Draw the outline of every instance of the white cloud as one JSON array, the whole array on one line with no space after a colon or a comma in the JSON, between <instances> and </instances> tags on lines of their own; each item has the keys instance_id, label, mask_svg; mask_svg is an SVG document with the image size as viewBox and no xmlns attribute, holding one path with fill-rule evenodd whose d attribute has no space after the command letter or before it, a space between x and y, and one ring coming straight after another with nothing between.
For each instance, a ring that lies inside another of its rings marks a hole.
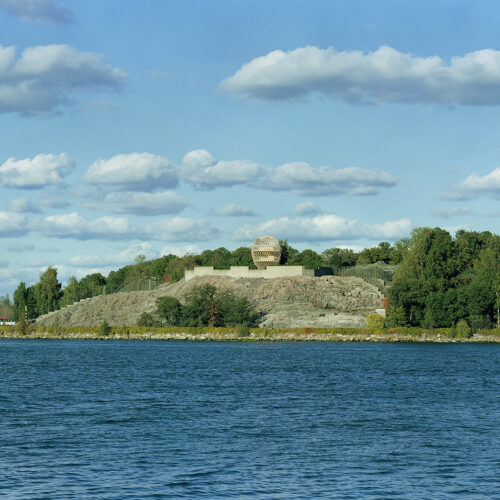
<instances>
[{"instance_id":1,"label":"white cloud","mask_svg":"<svg viewBox=\"0 0 500 500\"><path fill-rule=\"evenodd\" d=\"M0 9L6 11L9 15L21 18L24 21L39 24L66 24L74 22L73 12L63 5L57 3L53 0L0 0Z\"/></svg>"},{"instance_id":2,"label":"white cloud","mask_svg":"<svg viewBox=\"0 0 500 500\"><path fill-rule=\"evenodd\" d=\"M216 161L208 151L204 150L196 150L189 153L184 156L181 170L182 177L197 189L204 190L222 186L232 186L250 183L260 177L265 171L265 167L246 160L222 161Z\"/></svg>"},{"instance_id":3,"label":"white cloud","mask_svg":"<svg viewBox=\"0 0 500 500\"><path fill-rule=\"evenodd\" d=\"M456 186L451 187L450 189L439 196L440 199L455 200L466 200L484 196L495 199L500 199L500 166L489 173L482 176L476 173L471 174L463 181Z\"/></svg>"},{"instance_id":4,"label":"white cloud","mask_svg":"<svg viewBox=\"0 0 500 500\"><path fill-rule=\"evenodd\" d=\"M304 216L307 215L316 215L321 213L322 211L316 204L310 201L309 201L297 204L293 211L294 215Z\"/></svg>"},{"instance_id":5,"label":"white cloud","mask_svg":"<svg viewBox=\"0 0 500 500\"><path fill-rule=\"evenodd\" d=\"M335 215L320 215L310 218L294 218L284 217L277 219L272 219L256 225L246 225L237 230L234 235L236 240L245 241L250 241L262 234L271 234L280 239L287 239L291 241L303 242L368 239L373 240L382 239L395 240L409 235L412 227L411 221L406 218L394 221L388 221L381 224L370 225L361 223L353 219L348 219Z\"/></svg>"},{"instance_id":6,"label":"white cloud","mask_svg":"<svg viewBox=\"0 0 500 500\"><path fill-rule=\"evenodd\" d=\"M267 190L290 190L300 195L331 195L339 194L362 195L376 194L379 187L392 187L397 184L398 179L386 172L376 171L355 167L336 169L329 166L314 167L305 162L286 163L275 168L266 167L246 160L222 161L215 160L207 150L197 150L189 153L184 157L181 173L182 177L196 188L206 190L226 186L242 185Z\"/></svg>"},{"instance_id":7,"label":"white cloud","mask_svg":"<svg viewBox=\"0 0 500 500\"><path fill-rule=\"evenodd\" d=\"M129 223L128 219L124 217L116 217L106 216L93 220L88 220L81 216L77 212L60 215L51 215L37 222L33 229L38 231L45 236L53 236L61 238L72 238L84 240L91 239L105 239L109 240L132 239L139 237L140 231Z\"/></svg>"},{"instance_id":8,"label":"white cloud","mask_svg":"<svg viewBox=\"0 0 500 500\"><path fill-rule=\"evenodd\" d=\"M299 99L316 92L337 99L349 102L376 104L395 102L413 103L420 102L431 102L449 105L500 105L500 51L485 49L454 57L448 65L439 56L419 57L398 51L388 46L382 46L374 52L364 53L360 51L337 51L333 48L322 49L314 46L308 46L287 52L276 50L252 60L243 66L232 76L220 84L221 90L236 94L242 97L275 100Z\"/></svg>"},{"instance_id":9,"label":"white cloud","mask_svg":"<svg viewBox=\"0 0 500 500\"><path fill-rule=\"evenodd\" d=\"M246 216L254 216L257 214L252 209L248 207L244 207L236 204L228 204L216 212L216 215L223 216L241 217Z\"/></svg>"},{"instance_id":10,"label":"white cloud","mask_svg":"<svg viewBox=\"0 0 500 500\"><path fill-rule=\"evenodd\" d=\"M0 237L4 237L19 236L26 234L29 232L28 222L27 218L17 213L1 211L0 214Z\"/></svg>"},{"instance_id":11,"label":"white cloud","mask_svg":"<svg viewBox=\"0 0 500 500\"><path fill-rule=\"evenodd\" d=\"M115 254L93 255L77 255L69 259L69 264L81 267L98 267L114 265L122 265L133 264L135 258L139 255L145 255L147 260L155 259L159 254L153 249L151 244L147 242L140 243L134 244Z\"/></svg>"},{"instance_id":12,"label":"white cloud","mask_svg":"<svg viewBox=\"0 0 500 500\"><path fill-rule=\"evenodd\" d=\"M31 226L32 230L49 237L68 238L83 240L97 239L110 240L121 240L150 239L168 242L186 242L207 241L219 235L219 230L210 226L207 221L178 217L160 219L145 226L133 226L126 217L118 217L106 216L95 219L89 220L75 212L67 214L53 215L34 222Z\"/></svg>"},{"instance_id":13,"label":"white cloud","mask_svg":"<svg viewBox=\"0 0 500 500\"><path fill-rule=\"evenodd\" d=\"M93 201L85 203L87 206L104 210L116 213L127 213L139 215L158 215L175 214L180 212L184 209L189 206L188 200L184 197L172 192L141 193L133 192L116 192L106 194L102 201Z\"/></svg>"},{"instance_id":14,"label":"white cloud","mask_svg":"<svg viewBox=\"0 0 500 500\"><path fill-rule=\"evenodd\" d=\"M148 225L145 229L145 234L154 239L170 242L191 242L211 240L219 235L219 230L210 226L206 221L187 218L178 216L171 218L159 220Z\"/></svg>"},{"instance_id":15,"label":"white cloud","mask_svg":"<svg viewBox=\"0 0 500 500\"><path fill-rule=\"evenodd\" d=\"M40 188L44 186L61 184L64 178L74 167L74 162L66 154L62 153L57 155L51 154L40 154L32 158L28 158L21 160L17 160L14 158L7 159L0 167L0 186L12 188L23 188L27 189Z\"/></svg>"},{"instance_id":16,"label":"white cloud","mask_svg":"<svg viewBox=\"0 0 500 500\"><path fill-rule=\"evenodd\" d=\"M188 254L197 254L201 253L201 249L198 245L194 244L179 246L170 246L168 245L164 247L160 253L161 256L167 255L171 254L176 256L181 257Z\"/></svg>"},{"instance_id":17,"label":"white cloud","mask_svg":"<svg viewBox=\"0 0 500 500\"><path fill-rule=\"evenodd\" d=\"M26 198L25 197L10 200L8 205L9 211L13 212L22 213L40 213L41 211L39 208Z\"/></svg>"},{"instance_id":18,"label":"white cloud","mask_svg":"<svg viewBox=\"0 0 500 500\"><path fill-rule=\"evenodd\" d=\"M168 159L148 153L134 153L130 154L121 154L114 156L107 160L101 159L92 164L85 175L85 181L90 184L105 185L115 189L130 191L146 191L161 188L168 188L175 187L179 182L177 168Z\"/></svg>"},{"instance_id":19,"label":"white cloud","mask_svg":"<svg viewBox=\"0 0 500 500\"><path fill-rule=\"evenodd\" d=\"M40 201L40 204L46 207L53 208L65 208L71 205L70 204L66 199L56 195L53 196L45 198Z\"/></svg>"},{"instance_id":20,"label":"white cloud","mask_svg":"<svg viewBox=\"0 0 500 500\"><path fill-rule=\"evenodd\" d=\"M436 217L447 219L458 216L466 215L470 215L471 211L470 207L454 207L452 208L440 208L433 211L432 215Z\"/></svg>"},{"instance_id":21,"label":"white cloud","mask_svg":"<svg viewBox=\"0 0 500 500\"><path fill-rule=\"evenodd\" d=\"M0 112L18 112L25 115L49 113L55 113L60 106L71 102L67 92L80 89L90 90L111 89L120 90L127 79L127 75L118 68L114 68L103 63L101 55L88 52L83 52L67 45L47 45L26 48L18 59L15 59L16 51L15 47L0 47Z\"/></svg>"},{"instance_id":22,"label":"white cloud","mask_svg":"<svg viewBox=\"0 0 500 500\"><path fill-rule=\"evenodd\" d=\"M302 195L321 195L338 194L363 195L376 194L379 187L392 187L396 185L398 179L385 172L381 172L355 167L350 167L339 169L334 169L329 166L323 166L316 168L304 162L295 162L281 165L269 173L268 177L261 180L258 185L262 188L276 190L293 190Z\"/></svg>"}]
</instances>

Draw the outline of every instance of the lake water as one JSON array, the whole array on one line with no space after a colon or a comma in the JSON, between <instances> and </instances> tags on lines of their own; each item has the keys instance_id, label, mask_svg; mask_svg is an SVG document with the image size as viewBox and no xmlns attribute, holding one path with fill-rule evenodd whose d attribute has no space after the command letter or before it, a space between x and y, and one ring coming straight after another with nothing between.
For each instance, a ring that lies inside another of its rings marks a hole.
<instances>
[{"instance_id":1,"label":"lake water","mask_svg":"<svg viewBox=\"0 0 500 500\"><path fill-rule=\"evenodd\" d=\"M500 345L469 344L236 343L194 343L185 342L0 340L0 498L19 499L253 498L426 499L500 499L500 383Z\"/></svg>"}]
</instances>

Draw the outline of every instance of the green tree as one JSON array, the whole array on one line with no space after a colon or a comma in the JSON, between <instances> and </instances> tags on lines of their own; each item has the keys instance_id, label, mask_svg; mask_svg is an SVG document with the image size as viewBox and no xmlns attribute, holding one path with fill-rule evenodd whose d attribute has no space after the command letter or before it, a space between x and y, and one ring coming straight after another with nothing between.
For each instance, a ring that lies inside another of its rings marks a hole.
<instances>
[{"instance_id":1,"label":"green tree","mask_svg":"<svg viewBox=\"0 0 500 500\"><path fill-rule=\"evenodd\" d=\"M171 326L177 326L181 324L183 315L183 311L181 303L174 297L168 296L160 297L156 300L157 309L158 313L160 317L165 319L167 324Z\"/></svg>"},{"instance_id":2,"label":"green tree","mask_svg":"<svg viewBox=\"0 0 500 500\"><path fill-rule=\"evenodd\" d=\"M57 269L49 267L42 273L41 273L39 282L35 287L35 294L38 316L58 309L61 295L61 285L57 279Z\"/></svg>"},{"instance_id":3,"label":"green tree","mask_svg":"<svg viewBox=\"0 0 500 500\"><path fill-rule=\"evenodd\" d=\"M67 284L63 291L60 303L61 307L67 306L79 301L82 298L80 292L80 286L78 281L75 276L71 276L68 280Z\"/></svg>"},{"instance_id":4,"label":"green tree","mask_svg":"<svg viewBox=\"0 0 500 500\"><path fill-rule=\"evenodd\" d=\"M27 296L28 294L25 282L21 282L16 289L13 296L13 317L14 321L18 322L21 314L26 312L27 306Z\"/></svg>"}]
</instances>

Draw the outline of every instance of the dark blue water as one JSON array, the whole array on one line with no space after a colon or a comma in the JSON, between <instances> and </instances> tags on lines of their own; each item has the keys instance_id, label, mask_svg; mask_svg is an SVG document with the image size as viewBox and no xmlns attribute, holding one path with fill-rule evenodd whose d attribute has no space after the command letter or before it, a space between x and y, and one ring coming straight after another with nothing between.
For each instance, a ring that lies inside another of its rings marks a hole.
<instances>
[{"instance_id":1,"label":"dark blue water","mask_svg":"<svg viewBox=\"0 0 500 500\"><path fill-rule=\"evenodd\" d=\"M13 499L233 498L435 499L448 498L481 499L500 498L500 404L499 400L500 345L346 344L324 343L217 343L102 341L28 341L4 340L0 342L0 497Z\"/></svg>"}]
</instances>

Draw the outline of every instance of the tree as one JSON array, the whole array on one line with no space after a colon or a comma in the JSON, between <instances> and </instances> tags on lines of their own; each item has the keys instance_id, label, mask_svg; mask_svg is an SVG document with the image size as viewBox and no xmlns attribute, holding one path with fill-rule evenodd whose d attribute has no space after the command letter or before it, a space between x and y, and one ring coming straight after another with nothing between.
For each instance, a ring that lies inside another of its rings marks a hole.
<instances>
[{"instance_id":1,"label":"tree","mask_svg":"<svg viewBox=\"0 0 500 500\"><path fill-rule=\"evenodd\" d=\"M185 326L223 326L223 319L220 304L216 297L216 287L210 284L206 284L195 287L188 292L185 297L186 302L183 308Z\"/></svg>"},{"instance_id":2,"label":"tree","mask_svg":"<svg viewBox=\"0 0 500 500\"><path fill-rule=\"evenodd\" d=\"M331 248L322 252L321 256L322 260L322 264L333 269L334 273L338 273L340 269L344 266L353 266L356 262L356 255L353 250L349 249L337 248Z\"/></svg>"},{"instance_id":3,"label":"tree","mask_svg":"<svg viewBox=\"0 0 500 500\"><path fill-rule=\"evenodd\" d=\"M239 247L231 253L231 264L235 266L248 266L254 268L255 267L251 253L251 249L247 247Z\"/></svg>"},{"instance_id":4,"label":"tree","mask_svg":"<svg viewBox=\"0 0 500 500\"><path fill-rule=\"evenodd\" d=\"M287 265L293 264L296 258L299 253L297 249L294 248L289 245L287 240L281 240L279 241L281 249L280 265Z\"/></svg>"},{"instance_id":5,"label":"tree","mask_svg":"<svg viewBox=\"0 0 500 500\"><path fill-rule=\"evenodd\" d=\"M41 273L39 282L35 287L35 294L38 316L58 309L61 295L61 285L57 279L57 269L49 267L42 273Z\"/></svg>"},{"instance_id":6,"label":"tree","mask_svg":"<svg viewBox=\"0 0 500 500\"><path fill-rule=\"evenodd\" d=\"M71 276L68 280L67 286L64 288L61 299L60 303L61 307L67 306L79 301L82 298L80 292L80 286L78 281L75 276Z\"/></svg>"},{"instance_id":7,"label":"tree","mask_svg":"<svg viewBox=\"0 0 500 500\"><path fill-rule=\"evenodd\" d=\"M181 324L182 320L182 306L180 302L174 297L168 296L160 297L156 300L157 309L158 313L160 317L165 319L167 324L173 326L177 326Z\"/></svg>"},{"instance_id":8,"label":"tree","mask_svg":"<svg viewBox=\"0 0 500 500\"><path fill-rule=\"evenodd\" d=\"M306 249L299 253L295 259L294 258L294 263L301 265L308 269L314 269L320 266L322 261L321 257L314 251L309 249Z\"/></svg>"},{"instance_id":9,"label":"tree","mask_svg":"<svg viewBox=\"0 0 500 500\"><path fill-rule=\"evenodd\" d=\"M86 276L80 280L78 287L78 291L79 299L94 297L94 296L101 295L106 284L106 280L101 273L94 273Z\"/></svg>"},{"instance_id":10,"label":"tree","mask_svg":"<svg viewBox=\"0 0 500 500\"><path fill-rule=\"evenodd\" d=\"M26 285L24 282L20 282L13 295L13 319L17 322L21 316L22 313L25 313L27 306L27 292Z\"/></svg>"}]
</instances>

